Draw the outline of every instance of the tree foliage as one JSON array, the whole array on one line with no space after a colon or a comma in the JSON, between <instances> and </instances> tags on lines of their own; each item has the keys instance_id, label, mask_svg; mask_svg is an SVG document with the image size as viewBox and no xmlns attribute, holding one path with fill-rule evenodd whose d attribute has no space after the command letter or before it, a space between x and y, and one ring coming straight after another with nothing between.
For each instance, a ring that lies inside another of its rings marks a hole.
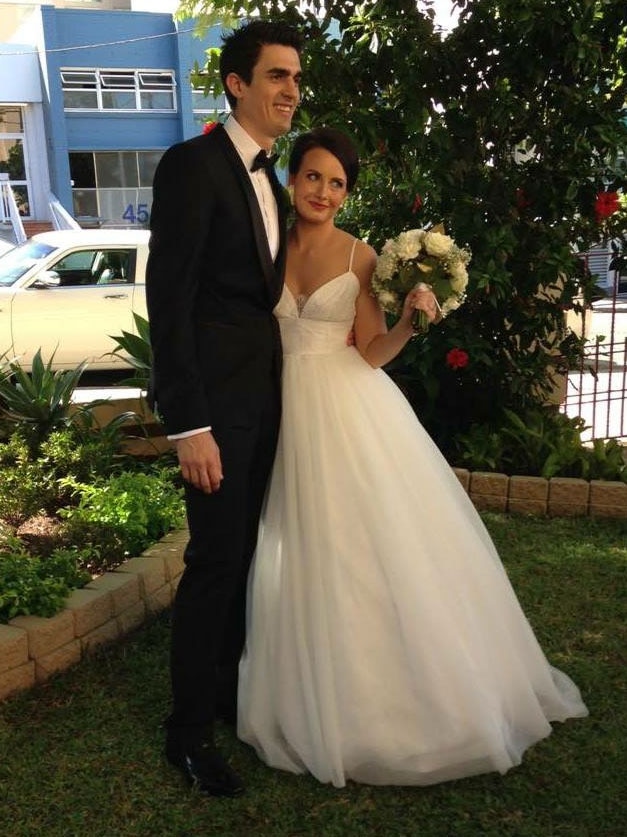
<instances>
[{"instance_id":1,"label":"tree foliage","mask_svg":"<svg viewBox=\"0 0 627 837\"><path fill-rule=\"evenodd\" d=\"M589 304L597 287L579 254L603 240L622 241L627 224L624 212L600 219L594 207L599 192L625 190L627 170L621 151L627 149L626 97L627 7L623 0L459 0L459 25L445 37L434 28L432 4L405 0L379 0L297 3L184 0L178 14L197 18L202 27L219 22L227 26L248 15L285 18L300 26L306 37L304 97L294 127L298 131L315 124L335 125L351 135L361 151L363 167L358 190L343 213L342 224L377 247L400 230L442 222L459 244L471 248L469 299L459 311L410 345L392 369L442 450L454 457L456 439L474 425L496 426L507 409L522 416L550 398L555 375L575 362L583 341L565 324L565 312ZM446 363L447 352L456 347L468 352L468 366L451 370ZM208 55L208 70L216 71L216 51Z\"/></svg>"}]
</instances>

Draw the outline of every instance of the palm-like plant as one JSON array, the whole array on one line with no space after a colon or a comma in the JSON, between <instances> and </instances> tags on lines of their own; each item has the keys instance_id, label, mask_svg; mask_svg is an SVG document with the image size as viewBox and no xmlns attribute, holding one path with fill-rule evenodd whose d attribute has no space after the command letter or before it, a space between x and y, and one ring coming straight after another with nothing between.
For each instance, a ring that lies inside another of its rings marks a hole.
<instances>
[{"instance_id":1,"label":"palm-like plant","mask_svg":"<svg viewBox=\"0 0 627 837\"><path fill-rule=\"evenodd\" d=\"M134 372L130 377L121 382L125 385L138 387L145 392L149 391L153 359L150 341L148 320L135 312L133 316L137 333L135 334L124 331L119 335L110 335L117 345L112 353L122 357L133 368Z\"/></svg>"},{"instance_id":2,"label":"palm-like plant","mask_svg":"<svg viewBox=\"0 0 627 837\"><path fill-rule=\"evenodd\" d=\"M0 370L0 413L11 422L15 424L27 443L31 457L35 458L43 441L55 430L75 424L81 424L86 415L91 413L95 407L106 402L101 399L81 405L74 405L72 397L87 363L83 362L71 370L52 370L54 355L44 364L39 348L33 358L30 373L26 371L17 359L5 361Z\"/></svg>"}]
</instances>

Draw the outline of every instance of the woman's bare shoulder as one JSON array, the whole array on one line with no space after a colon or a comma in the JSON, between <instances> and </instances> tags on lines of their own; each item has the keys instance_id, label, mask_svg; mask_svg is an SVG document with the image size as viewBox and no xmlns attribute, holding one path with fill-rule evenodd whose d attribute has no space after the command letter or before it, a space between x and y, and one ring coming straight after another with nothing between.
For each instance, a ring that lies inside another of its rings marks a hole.
<instances>
[{"instance_id":1,"label":"woman's bare shoulder","mask_svg":"<svg viewBox=\"0 0 627 837\"><path fill-rule=\"evenodd\" d=\"M368 244L360 239L350 236L351 242L351 247L353 246L352 242L357 242L354 248L352 269L362 283L369 282L376 265L377 255L375 250Z\"/></svg>"}]
</instances>

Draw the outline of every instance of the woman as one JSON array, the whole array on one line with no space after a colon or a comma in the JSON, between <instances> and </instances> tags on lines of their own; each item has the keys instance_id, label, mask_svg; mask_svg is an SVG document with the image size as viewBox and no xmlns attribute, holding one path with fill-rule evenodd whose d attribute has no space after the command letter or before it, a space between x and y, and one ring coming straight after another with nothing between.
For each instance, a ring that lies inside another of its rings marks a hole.
<instances>
[{"instance_id":1,"label":"woman","mask_svg":"<svg viewBox=\"0 0 627 837\"><path fill-rule=\"evenodd\" d=\"M297 139L289 165L296 217L289 240L286 285L275 312L280 322L284 353L282 428L250 583L247 647L240 665L239 733L268 765L295 772L308 772L341 788L348 779L374 784L425 785L490 771L504 772L520 762L525 749L551 732L550 722L588 714L577 688L566 675L549 666L520 607L486 529L460 484L395 385L379 367L397 354L412 334L411 320L414 308L433 309L431 293L409 293L400 321L386 334L385 321L369 285L376 258L371 248L335 227L334 217L356 181L358 162L353 147L339 131L319 128ZM353 329L354 346L345 337Z\"/></svg>"}]
</instances>

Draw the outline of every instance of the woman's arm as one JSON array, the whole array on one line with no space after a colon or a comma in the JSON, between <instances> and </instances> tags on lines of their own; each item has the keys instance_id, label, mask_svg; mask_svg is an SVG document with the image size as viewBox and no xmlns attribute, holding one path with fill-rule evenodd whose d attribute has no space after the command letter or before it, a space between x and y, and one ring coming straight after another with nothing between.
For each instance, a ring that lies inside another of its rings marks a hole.
<instances>
[{"instance_id":1,"label":"woman's arm","mask_svg":"<svg viewBox=\"0 0 627 837\"><path fill-rule=\"evenodd\" d=\"M437 315L437 303L433 292L425 288L421 290L414 289L407 294L400 318L390 330L387 329L385 317L371 286L371 278L376 265L376 253L371 247L358 245L355 255L354 270L360 281L361 288L356 304L356 314L354 327L356 347L365 360L374 368L384 366L399 354L414 333L412 321L416 310L424 310L431 322Z\"/></svg>"}]
</instances>

